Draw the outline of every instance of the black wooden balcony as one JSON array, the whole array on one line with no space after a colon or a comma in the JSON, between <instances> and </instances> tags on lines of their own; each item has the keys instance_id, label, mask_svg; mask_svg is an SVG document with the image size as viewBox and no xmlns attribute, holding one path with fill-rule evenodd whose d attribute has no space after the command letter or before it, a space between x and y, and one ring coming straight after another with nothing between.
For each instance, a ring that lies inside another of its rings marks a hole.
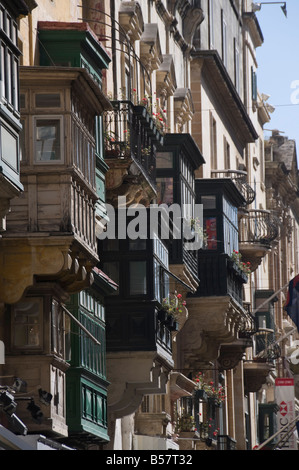
<instances>
[{"instance_id":1,"label":"black wooden balcony","mask_svg":"<svg viewBox=\"0 0 299 470\"><path fill-rule=\"evenodd\" d=\"M251 187L247 181L247 172L239 170L233 170L230 169L226 170L211 170L211 178L228 178L232 180L243 197L245 202L244 205L250 205L255 199L256 194L252 187Z\"/></svg>"},{"instance_id":2,"label":"black wooden balcony","mask_svg":"<svg viewBox=\"0 0 299 470\"><path fill-rule=\"evenodd\" d=\"M243 294L242 292L243 284L247 282L248 278L246 274L225 254L199 252L198 257L198 275L200 282L197 292L195 295L200 297L219 296L224 296L229 295L241 306L243 302Z\"/></svg>"},{"instance_id":3,"label":"black wooden balcony","mask_svg":"<svg viewBox=\"0 0 299 470\"><path fill-rule=\"evenodd\" d=\"M162 124L151 116L149 112L145 106L136 106L130 101L125 100L121 101L112 101L113 111L107 111L103 116L104 138L104 147L105 159L119 159L124 160L126 159L134 161L138 168L151 183L155 186L156 163L156 144L163 141Z\"/></svg>"},{"instance_id":4,"label":"black wooden balcony","mask_svg":"<svg viewBox=\"0 0 299 470\"><path fill-rule=\"evenodd\" d=\"M154 302L123 302L119 303L116 298L110 299L107 302L106 330L107 340L107 352L126 351L157 351L171 361L172 359L172 336L171 331L173 331L171 326L159 318L158 312L159 308Z\"/></svg>"}]
</instances>

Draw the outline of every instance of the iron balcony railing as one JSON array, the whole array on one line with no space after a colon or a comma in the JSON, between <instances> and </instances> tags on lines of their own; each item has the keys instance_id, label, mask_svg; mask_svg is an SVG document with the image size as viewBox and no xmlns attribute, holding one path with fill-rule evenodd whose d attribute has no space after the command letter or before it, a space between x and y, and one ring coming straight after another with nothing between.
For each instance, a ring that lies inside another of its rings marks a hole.
<instances>
[{"instance_id":1,"label":"iron balcony railing","mask_svg":"<svg viewBox=\"0 0 299 470\"><path fill-rule=\"evenodd\" d=\"M217 438L217 450L236 450L236 442L233 438L228 435L218 435Z\"/></svg>"},{"instance_id":2,"label":"iron balcony railing","mask_svg":"<svg viewBox=\"0 0 299 470\"><path fill-rule=\"evenodd\" d=\"M258 332L259 328L258 322L258 318L253 316L250 309L251 308L251 304L246 302L243 302L244 313L243 318L242 326L240 327L239 334L239 338L249 339Z\"/></svg>"},{"instance_id":3,"label":"iron balcony railing","mask_svg":"<svg viewBox=\"0 0 299 470\"><path fill-rule=\"evenodd\" d=\"M274 216L272 212L265 210L249 209L248 214L241 218L239 225L239 243L248 243L253 244L257 243L262 244L268 246L278 237L279 233L279 222L278 218Z\"/></svg>"},{"instance_id":4,"label":"iron balcony railing","mask_svg":"<svg viewBox=\"0 0 299 470\"><path fill-rule=\"evenodd\" d=\"M150 180L151 184L155 185L156 163L156 144L163 141L163 135L161 127L157 121L157 119L152 117L145 106L136 106L130 101L125 100L121 101L112 101L113 111L106 111L103 115L104 139L104 146L105 158L132 159L136 164L144 175Z\"/></svg>"},{"instance_id":5,"label":"iron balcony railing","mask_svg":"<svg viewBox=\"0 0 299 470\"><path fill-rule=\"evenodd\" d=\"M255 199L256 194L254 190L247 181L247 172L239 170L233 170L229 169L227 170L212 170L211 173L212 178L230 178L234 183L242 195L246 202L246 205L250 205Z\"/></svg>"}]
</instances>

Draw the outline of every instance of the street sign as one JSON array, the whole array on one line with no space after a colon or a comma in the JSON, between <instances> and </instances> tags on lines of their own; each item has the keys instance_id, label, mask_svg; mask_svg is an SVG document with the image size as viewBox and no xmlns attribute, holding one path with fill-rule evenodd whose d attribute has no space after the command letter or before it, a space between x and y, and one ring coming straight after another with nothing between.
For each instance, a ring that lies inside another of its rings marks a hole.
<instances>
[{"instance_id":1,"label":"street sign","mask_svg":"<svg viewBox=\"0 0 299 470\"><path fill-rule=\"evenodd\" d=\"M278 430L284 428L279 436L283 443L282 442L281 450L297 450L297 446L296 437L295 431L290 432L291 429L285 428L289 423L293 423L295 418L295 402L294 383L294 379L290 378L277 378L275 381L275 393L276 403L280 409L277 413L277 420Z\"/></svg>"}]
</instances>

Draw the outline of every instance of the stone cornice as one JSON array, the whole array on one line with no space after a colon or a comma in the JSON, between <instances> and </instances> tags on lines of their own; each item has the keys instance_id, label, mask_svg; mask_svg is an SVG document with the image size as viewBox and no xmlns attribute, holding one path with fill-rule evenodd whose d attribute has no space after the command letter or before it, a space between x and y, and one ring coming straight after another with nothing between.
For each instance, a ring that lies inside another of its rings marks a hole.
<instances>
[{"instance_id":1,"label":"stone cornice","mask_svg":"<svg viewBox=\"0 0 299 470\"><path fill-rule=\"evenodd\" d=\"M252 39L255 48L259 47L263 44L264 40L263 34L258 21L255 13L253 12L244 12L243 15L243 19L244 23L247 27Z\"/></svg>"},{"instance_id":2,"label":"stone cornice","mask_svg":"<svg viewBox=\"0 0 299 470\"><path fill-rule=\"evenodd\" d=\"M140 57L143 64L148 70L150 73L158 69L163 61L159 35L158 25L153 23L151 24L146 24L142 35L140 39Z\"/></svg>"},{"instance_id":3,"label":"stone cornice","mask_svg":"<svg viewBox=\"0 0 299 470\"><path fill-rule=\"evenodd\" d=\"M217 98L218 103L221 103L222 109L235 132L236 135L240 142L244 147L249 143L255 142L258 137L258 134L253 123L250 118L245 106L240 97L217 51L215 50L199 50L192 54L193 60L200 69L202 74L206 79L209 87L214 93Z\"/></svg>"},{"instance_id":4,"label":"stone cornice","mask_svg":"<svg viewBox=\"0 0 299 470\"><path fill-rule=\"evenodd\" d=\"M119 21L121 26L128 36L132 41L139 40L142 34L144 28L144 24L142 12L141 8L138 2L134 1L122 1L119 10Z\"/></svg>"}]
</instances>

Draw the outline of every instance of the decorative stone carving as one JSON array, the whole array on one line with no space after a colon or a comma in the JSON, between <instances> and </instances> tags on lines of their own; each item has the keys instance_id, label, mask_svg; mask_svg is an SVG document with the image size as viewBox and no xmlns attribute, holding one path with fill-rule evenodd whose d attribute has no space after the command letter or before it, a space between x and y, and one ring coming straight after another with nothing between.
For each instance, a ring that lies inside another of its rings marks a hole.
<instances>
[{"instance_id":1,"label":"decorative stone carving","mask_svg":"<svg viewBox=\"0 0 299 470\"><path fill-rule=\"evenodd\" d=\"M199 364L214 361L219 357L220 347L223 343L229 343L234 342L237 338L238 332L243 324L243 318L245 313L242 307L238 304L229 296L220 296L216 297L188 298L188 307L189 317L178 337L180 336L181 348L184 358L184 363L188 369L200 369Z\"/></svg>"},{"instance_id":2,"label":"decorative stone carving","mask_svg":"<svg viewBox=\"0 0 299 470\"><path fill-rule=\"evenodd\" d=\"M177 85L176 82L176 78L173 57L171 54L163 55L163 61L160 66L156 73L156 78L157 96L163 96L164 99L167 99L168 97L173 95Z\"/></svg>"},{"instance_id":3,"label":"decorative stone carving","mask_svg":"<svg viewBox=\"0 0 299 470\"><path fill-rule=\"evenodd\" d=\"M180 88L175 90L174 97L174 103L175 121L180 127L187 123L190 119L191 120L194 113L194 109L191 91L187 88Z\"/></svg>"},{"instance_id":4,"label":"decorative stone carving","mask_svg":"<svg viewBox=\"0 0 299 470\"><path fill-rule=\"evenodd\" d=\"M5 266L5 270L0 268L0 302L11 304L15 303L19 301L26 289L33 285L34 277L44 280L56 280L59 285L67 292L71 293L78 292L83 289L89 287L93 281L92 269L97 260L93 256L89 257L87 253L79 252L73 244L73 236L58 237L60 236L46 237L41 236L22 239L3 239L0 248L0 266Z\"/></svg>"},{"instance_id":5,"label":"decorative stone carving","mask_svg":"<svg viewBox=\"0 0 299 470\"><path fill-rule=\"evenodd\" d=\"M142 204L146 206L152 201L156 194L153 187L138 168L134 164L131 158L126 158L122 160L105 159L109 167L106 177L106 194L107 202L115 207L117 206L118 198L121 196L126 197L128 206L134 204Z\"/></svg>"},{"instance_id":6,"label":"decorative stone carving","mask_svg":"<svg viewBox=\"0 0 299 470\"><path fill-rule=\"evenodd\" d=\"M218 362L220 369L227 370L235 368L242 359L244 355L246 348L252 346L252 341L248 339L239 339L233 343L221 345L220 350L220 354L218 358Z\"/></svg>"},{"instance_id":7,"label":"decorative stone carving","mask_svg":"<svg viewBox=\"0 0 299 470\"><path fill-rule=\"evenodd\" d=\"M156 357L156 353L146 352L142 353L108 353L107 358L107 369L111 376L107 376L111 384L109 388L108 401L108 407L110 415L116 419L133 413L137 410L141 403L144 395L157 394L166 393L166 384L168 380L168 375L171 368L172 364L163 363Z\"/></svg>"},{"instance_id":8,"label":"decorative stone carving","mask_svg":"<svg viewBox=\"0 0 299 470\"><path fill-rule=\"evenodd\" d=\"M145 24L143 33L140 39L140 57L143 64L147 69L149 73L151 73L159 68L163 60L158 29L158 25L154 23L149 24Z\"/></svg>"},{"instance_id":9,"label":"decorative stone carving","mask_svg":"<svg viewBox=\"0 0 299 470\"><path fill-rule=\"evenodd\" d=\"M142 34L144 27L143 17L141 8L138 2L134 1L122 1L119 10L119 22L121 26L128 36L132 42L136 40L139 40Z\"/></svg>"},{"instance_id":10,"label":"decorative stone carving","mask_svg":"<svg viewBox=\"0 0 299 470\"><path fill-rule=\"evenodd\" d=\"M250 362L244 362L244 377L245 393L254 392L258 392L264 383L265 384L268 376L271 371L274 370L274 365L268 362L260 361L262 362L255 361Z\"/></svg>"},{"instance_id":11,"label":"decorative stone carving","mask_svg":"<svg viewBox=\"0 0 299 470\"><path fill-rule=\"evenodd\" d=\"M170 375L170 390L171 398L173 401L181 397L192 396L195 386L194 382L181 373L172 371Z\"/></svg>"}]
</instances>

